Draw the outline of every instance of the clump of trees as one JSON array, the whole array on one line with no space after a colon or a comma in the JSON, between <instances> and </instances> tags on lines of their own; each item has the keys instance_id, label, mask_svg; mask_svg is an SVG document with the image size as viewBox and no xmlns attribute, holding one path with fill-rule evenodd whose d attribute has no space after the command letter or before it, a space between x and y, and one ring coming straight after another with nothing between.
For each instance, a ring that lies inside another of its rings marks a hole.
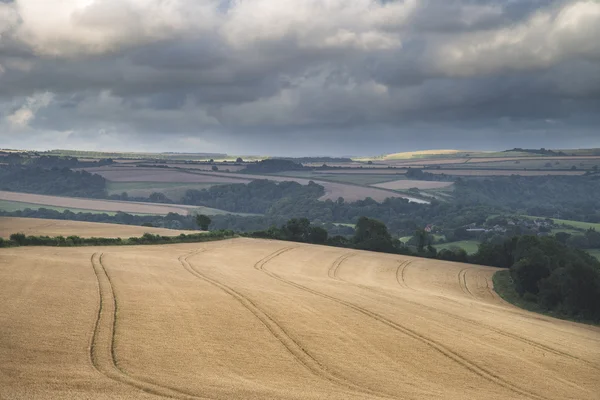
<instances>
[{"instance_id":1,"label":"clump of trees","mask_svg":"<svg viewBox=\"0 0 600 400\"><path fill-rule=\"evenodd\" d=\"M568 316L592 320L600 320L600 262L585 252L566 246L554 237L519 236L510 238L499 244L485 243L481 244L478 251L469 261L480 264L508 268L516 290L519 295L529 301L537 303L543 308Z\"/></svg>"},{"instance_id":2,"label":"clump of trees","mask_svg":"<svg viewBox=\"0 0 600 400\"><path fill-rule=\"evenodd\" d=\"M311 225L309 220L305 218L292 218L280 227L273 226L265 230L249 233L248 236L258 238L265 238L291 241L318 244L326 244L328 239L328 232L323 228Z\"/></svg>"},{"instance_id":3,"label":"clump of trees","mask_svg":"<svg viewBox=\"0 0 600 400\"><path fill-rule=\"evenodd\" d=\"M235 212L265 214L277 202L284 199L294 203L299 201L311 199L315 200L324 195L324 187L311 182L307 185L302 185L296 182L275 182L267 180L254 180L247 184L216 185L204 190L188 190L181 200L183 204L205 206Z\"/></svg>"},{"instance_id":4,"label":"clump of trees","mask_svg":"<svg viewBox=\"0 0 600 400\"><path fill-rule=\"evenodd\" d=\"M206 215L202 214L198 214L197 216L196 214L196 223L200 228L202 230L207 231L211 223L211 218Z\"/></svg>"}]
</instances>

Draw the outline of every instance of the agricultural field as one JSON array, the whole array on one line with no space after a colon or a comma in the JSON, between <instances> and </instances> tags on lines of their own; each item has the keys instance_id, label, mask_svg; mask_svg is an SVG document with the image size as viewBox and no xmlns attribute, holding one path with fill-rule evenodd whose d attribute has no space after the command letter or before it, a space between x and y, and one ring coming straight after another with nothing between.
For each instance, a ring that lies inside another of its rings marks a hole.
<instances>
[{"instance_id":1,"label":"agricultural field","mask_svg":"<svg viewBox=\"0 0 600 400\"><path fill-rule=\"evenodd\" d=\"M0 191L0 200L15 202L22 202L30 204L36 204L40 207L55 207L73 210L91 210L107 212L115 212L120 211L129 213L144 214L166 215L170 212L186 215L198 208L194 206L150 203L89 199L85 198L80 198L56 196L41 195L26 193Z\"/></svg>"},{"instance_id":2,"label":"agricultural field","mask_svg":"<svg viewBox=\"0 0 600 400\"><path fill-rule=\"evenodd\" d=\"M541 157L539 158L513 159L507 160L489 160L485 162L481 162L477 159L473 159L466 163L453 166L453 168L468 168L501 169L512 169L521 170L525 168L530 169L553 170L570 170L574 165L577 169L590 170L596 166L600 165L600 157L579 157L575 158L555 157Z\"/></svg>"},{"instance_id":3,"label":"agricultural field","mask_svg":"<svg viewBox=\"0 0 600 400\"><path fill-rule=\"evenodd\" d=\"M545 176L549 175L556 176L577 176L585 174L587 171L579 170L572 171L558 170L549 170L545 171L531 170L509 170L489 169L485 170L477 169L429 169L425 171L434 174L443 174L453 176L509 176L513 175L526 176Z\"/></svg>"},{"instance_id":4,"label":"agricultural field","mask_svg":"<svg viewBox=\"0 0 600 400\"><path fill-rule=\"evenodd\" d=\"M114 182L163 182L215 184L247 183L250 179L238 178L223 176L216 178L210 174L190 173L178 169L164 168L124 167L106 166L100 167L85 168L86 171L100 175L109 181Z\"/></svg>"},{"instance_id":5,"label":"agricultural field","mask_svg":"<svg viewBox=\"0 0 600 400\"><path fill-rule=\"evenodd\" d=\"M0 366L0 398L18 399L153 399L164 397L179 399L490 399L596 399L600 389L600 328L529 313L506 303L492 290L492 276L498 269L385 254L267 240L238 239L207 243L145 246L57 248L41 247L0 249Z\"/></svg>"},{"instance_id":6,"label":"agricultural field","mask_svg":"<svg viewBox=\"0 0 600 400\"><path fill-rule=\"evenodd\" d=\"M475 254L478 250L479 242L475 240L463 240L461 241L450 242L439 244L432 245L438 250L445 249L451 249L452 247L456 247L464 249L468 254Z\"/></svg>"},{"instance_id":7,"label":"agricultural field","mask_svg":"<svg viewBox=\"0 0 600 400\"><path fill-rule=\"evenodd\" d=\"M336 182L360 185L371 185L379 183L386 182L402 177L404 175L397 173L393 174L381 173L383 174L369 173L356 173L353 171L346 169L346 173L341 173L338 171L320 171L286 171L275 175L313 179L319 179ZM357 172L362 172L362 170L357 170ZM376 171L367 171L370 172L378 172ZM387 170L381 170L385 172Z\"/></svg>"},{"instance_id":8,"label":"agricultural field","mask_svg":"<svg viewBox=\"0 0 600 400\"><path fill-rule=\"evenodd\" d=\"M192 183L170 182L115 182L107 181L107 190L109 195L126 193L131 197L148 197L153 193L157 192L162 193L172 200L178 202L183 196L187 190L193 189L198 190L206 189L219 184L217 183Z\"/></svg>"},{"instance_id":9,"label":"agricultural field","mask_svg":"<svg viewBox=\"0 0 600 400\"><path fill-rule=\"evenodd\" d=\"M371 186L387 189L394 190L406 190L412 188L416 188L421 190L436 189L447 188L451 186L454 182L428 181L414 180L404 179L376 184Z\"/></svg>"},{"instance_id":10,"label":"agricultural field","mask_svg":"<svg viewBox=\"0 0 600 400\"><path fill-rule=\"evenodd\" d=\"M341 197L350 202L364 199L370 197L376 201L382 201L390 197L402 197L414 202L423 203L428 203L428 201L422 199L409 196L389 190L354 184L326 181L315 179L301 178L292 176L247 174L223 173L216 172L207 174L216 177L228 177L253 180L256 179L265 179L278 182L289 181L294 181L306 186L311 181L325 187L325 195L320 198L322 200L336 200ZM200 172L197 174L206 174Z\"/></svg>"},{"instance_id":11,"label":"agricultural field","mask_svg":"<svg viewBox=\"0 0 600 400\"><path fill-rule=\"evenodd\" d=\"M94 210L86 209L70 208L51 206L45 206L38 204L22 202L4 200L0 200L0 210L10 212L28 209L37 210L35 209L44 208L54 210L59 212L63 212L69 210L75 213L80 213L78 212L87 213L105 213L108 215L113 215L117 212L109 212ZM143 215L138 213L132 213L138 215Z\"/></svg>"},{"instance_id":12,"label":"agricultural field","mask_svg":"<svg viewBox=\"0 0 600 400\"><path fill-rule=\"evenodd\" d=\"M186 230L175 230L163 228L159 228L103 223L62 220L27 218L0 217L0 237L7 238L14 233L23 233L27 235L57 236L68 236L75 235L86 238L91 237L99 237L114 238L118 237L125 238L142 236L145 232L162 236L176 236L182 233L188 234L197 232Z\"/></svg>"}]
</instances>

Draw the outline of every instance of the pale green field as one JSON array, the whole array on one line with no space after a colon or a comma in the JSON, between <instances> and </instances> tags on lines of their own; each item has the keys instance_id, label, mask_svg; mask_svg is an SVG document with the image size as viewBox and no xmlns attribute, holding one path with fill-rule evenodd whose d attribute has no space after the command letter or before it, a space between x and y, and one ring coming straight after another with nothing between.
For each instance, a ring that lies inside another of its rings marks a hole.
<instances>
[{"instance_id":1,"label":"pale green field","mask_svg":"<svg viewBox=\"0 0 600 400\"><path fill-rule=\"evenodd\" d=\"M477 252L478 248L479 242L474 240L462 240L464 241L447 242L449 243L438 244L432 245L438 250L445 249L449 249L452 247L457 247L462 248L469 254L473 254Z\"/></svg>"}]
</instances>

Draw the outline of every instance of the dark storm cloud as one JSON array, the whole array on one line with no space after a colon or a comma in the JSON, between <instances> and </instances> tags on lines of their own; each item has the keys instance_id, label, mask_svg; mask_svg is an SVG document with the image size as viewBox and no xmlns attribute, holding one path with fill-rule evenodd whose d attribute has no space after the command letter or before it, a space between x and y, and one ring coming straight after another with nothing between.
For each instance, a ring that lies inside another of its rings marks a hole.
<instances>
[{"instance_id":1,"label":"dark storm cloud","mask_svg":"<svg viewBox=\"0 0 600 400\"><path fill-rule=\"evenodd\" d=\"M271 0L213 1L71 0L53 4L40 0L20 0L0 3L0 131L6 147L75 147L280 153L358 154L435 147L564 147L570 144L597 146L600 103L600 3L592 1L480 0L416 0L372 2L368 0L296 0L282 3Z\"/></svg>"}]
</instances>

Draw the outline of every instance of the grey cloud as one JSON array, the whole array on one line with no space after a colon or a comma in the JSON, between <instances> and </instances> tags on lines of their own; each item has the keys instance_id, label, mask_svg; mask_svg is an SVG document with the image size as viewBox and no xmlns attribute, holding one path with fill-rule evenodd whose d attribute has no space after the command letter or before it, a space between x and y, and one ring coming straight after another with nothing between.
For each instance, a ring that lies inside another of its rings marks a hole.
<instances>
[{"instance_id":1,"label":"grey cloud","mask_svg":"<svg viewBox=\"0 0 600 400\"><path fill-rule=\"evenodd\" d=\"M482 0L423 1L297 0L286 6L273 0L258 0L239 2L177 0L166 9L162 2L126 0L127 11L117 15L116 1L103 2L101 10L71 10L76 17L72 25L59 26L64 20L49 11L43 24L31 6L35 0L0 1L0 7L21 12L21 25L15 23L12 13L0 25L0 87L0 138L16 146L54 146L112 147L119 144L130 149L155 146L154 150L189 150L191 146L242 153L296 152L342 154L372 153L429 147L462 147L566 146L570 142L597 144L600 109L600 47L591 39L600 24L600 3L590 1ZM28 117L27 102L47 92L52 97ZM16 111L28 123L17 127Z\"/></svg>"}]
</instances>

